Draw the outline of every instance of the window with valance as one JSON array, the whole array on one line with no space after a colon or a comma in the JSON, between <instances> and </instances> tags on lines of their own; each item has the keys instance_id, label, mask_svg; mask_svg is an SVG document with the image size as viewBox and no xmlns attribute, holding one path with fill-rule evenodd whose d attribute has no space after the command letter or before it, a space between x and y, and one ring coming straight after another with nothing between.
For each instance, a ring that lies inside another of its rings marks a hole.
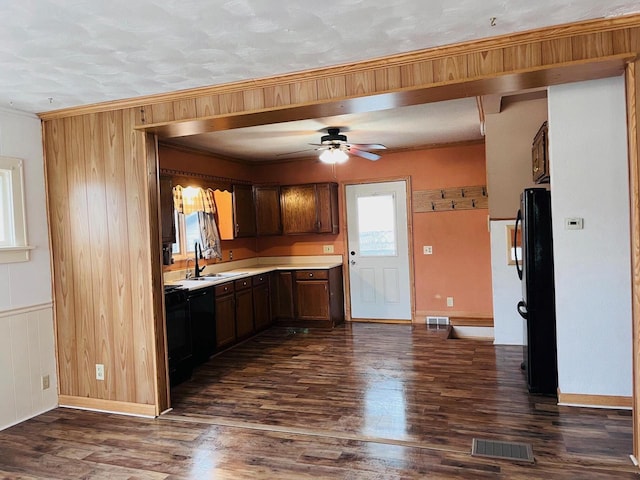
<instances>
[{"instance_id":1,"label":"window with valance","mask_svg":"<svg viewBox=\"0 0 640 480\"><path fill-rule=\"evenodd\" d=\"M187 256L187 252L195 251L195 242L200 243L204 257L208 259L222 258L222 253L218 228L216 221L216 206L214 192L211 188L206 188L189 186L185 187L178 184L173 189L174 207L178 232L177 241L173 248L174 254Z\"/></svg>"}]
</instances>

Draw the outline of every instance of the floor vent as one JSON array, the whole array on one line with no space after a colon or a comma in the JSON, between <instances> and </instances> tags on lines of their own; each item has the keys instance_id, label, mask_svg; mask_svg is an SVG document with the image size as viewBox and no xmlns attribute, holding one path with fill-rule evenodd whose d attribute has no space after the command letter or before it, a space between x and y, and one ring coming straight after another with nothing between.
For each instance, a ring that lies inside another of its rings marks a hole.
<instances>
[{"instance_id":1,"label":"floor vent","mask_svg":"<svg viewBox=\"0 0 640 480\"><path fill-rule=\"evenodd\" d=\"M534 463L534 460L532 448L530 444L479 439L474 438L472 444L472 456L495 458Z\"/></svg>"},{"instance_id":2,"label":"floor vent","mask_svg":"<svg viewBox=\"0 0 640 480\"><path fill-rule=\"evenodd\" d=\"M449 322L449 317L433 316L427 316L426 319L426 324L429 325L449 325L450 321Z\"/></svg>"}]
</instances>

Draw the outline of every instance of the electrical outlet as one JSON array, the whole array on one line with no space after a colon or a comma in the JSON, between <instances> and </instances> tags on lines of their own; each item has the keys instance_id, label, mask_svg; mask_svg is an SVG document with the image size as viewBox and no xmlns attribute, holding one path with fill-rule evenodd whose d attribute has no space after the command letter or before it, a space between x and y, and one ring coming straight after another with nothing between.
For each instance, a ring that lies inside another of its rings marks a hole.
<instances>
[{"instance_id":1,"label":"electrical outlet","mask_svg":"<svg viewBox=\"0 0 640 480\"><path fill-rule=\"evenodd\" d=\"M104 380L105 378L104 364L96 364L96 379L99 380Z\"/></svg>"},{"instance_id":2,"label":"electrical outlet","mask_svg":"<svg viewBox=\"0 0 640 480\"><path fill-rule=\"evenodd\" d=\"M230 261L233 260L233 252L231 249L229 252L229 259Z\"/></svg>"},{"instance_id":3,"label":"electrical outlet","mask_svg":"<svg viewBox=\"0 0 640 480\"><path fill-rule=\"evenodd\" d=\"M50 376L48 375L43 375L41 379L42 383L42 390L45 390L50 388Z\"/></svg>"},{"instance_id":4,"label":"electrical outlet","mask_svg":"<svg viewBox=\"0 0 640 480\"><path fill-rule=\"evenodd\" d=\"M453 307L454 303L454 301L453 297L447 297L446 299L447 307Z\"/></svg>"},{"instance_id":5,"label":"electrical outlet","mask_svg":"<svg viewBox=\"0 0 640 480\"><path fill-rule=\"evenodd\" d=\"M323 248L323 253L327 254L331 254L334 253L334 246L332 245L324 245Z\"/></svg>"},{"instance_id":6,"label":"electrical outlet","mask_svg":"<svg viewBox=\"0 0 640 480\"><path fill-rule=\"evenodd\" d=\"M423 254L425 255L429 255L433 254L433 251L432 246L423 246Z\"/></svg>"}]
</instances>

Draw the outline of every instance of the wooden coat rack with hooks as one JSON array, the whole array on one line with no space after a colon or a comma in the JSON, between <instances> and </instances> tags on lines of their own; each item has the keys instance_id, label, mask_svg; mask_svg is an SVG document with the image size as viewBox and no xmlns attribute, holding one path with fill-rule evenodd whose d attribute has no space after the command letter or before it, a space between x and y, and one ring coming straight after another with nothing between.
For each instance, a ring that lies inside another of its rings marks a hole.
<instances>
[{"instance_id":1,"label":"wooden coat rack with hooks","mask_svg":"<svg viewBox=\"0 0 640 480\"><path fill-rule=\"evenodd\" d=\"M451 187L449 188L413 191L413 212L418 213L436 212L477 209L488 209L488 192L485 185L477 186Z\"/></svg>"}]
</instances>

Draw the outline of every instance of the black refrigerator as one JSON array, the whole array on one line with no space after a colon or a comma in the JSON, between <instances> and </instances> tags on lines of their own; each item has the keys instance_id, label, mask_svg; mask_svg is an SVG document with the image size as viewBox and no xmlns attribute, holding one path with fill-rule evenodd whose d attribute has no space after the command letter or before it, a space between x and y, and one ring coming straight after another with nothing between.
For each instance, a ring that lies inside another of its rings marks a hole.
<instances>
[{"instance_id":1,"label":"black refrigerator","mask_svg":"<svg viewBox=\"0 0 640 480\"><path fill-rule=\"evenodd\" d=\"M528 188L521 194L520 209L517 215L514 237L514 247L520 231L521 245L521 259L516 251L516 269L522 284L522 299L517 306L518 313L525 319L525 342L522 367L526 373L529 392L538 394L557 395L557 354L553 254L550 192L543 188Z\"/></svg>"}]
</instances>

